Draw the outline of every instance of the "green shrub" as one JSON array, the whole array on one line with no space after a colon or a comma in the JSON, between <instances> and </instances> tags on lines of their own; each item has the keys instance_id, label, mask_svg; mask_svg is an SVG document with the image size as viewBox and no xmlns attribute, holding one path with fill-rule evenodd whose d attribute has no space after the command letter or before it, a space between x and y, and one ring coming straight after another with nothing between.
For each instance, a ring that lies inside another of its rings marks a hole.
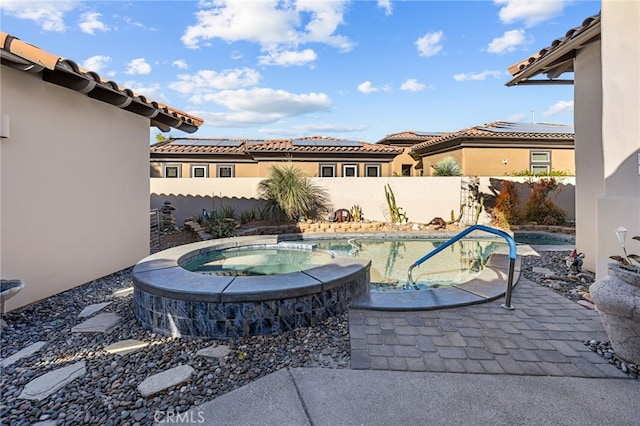
<instances>
[{"instance_id":1,"label":"green shrub","mask_svg":"<svg viewBox=\"0 0 640 426\"><path fill-rule=\"evenodd\" d=\"M460 165L451 157L446 157L440 162L433 166L432 176L462 176L462 170Z\"/></svg>"}]
</instances>

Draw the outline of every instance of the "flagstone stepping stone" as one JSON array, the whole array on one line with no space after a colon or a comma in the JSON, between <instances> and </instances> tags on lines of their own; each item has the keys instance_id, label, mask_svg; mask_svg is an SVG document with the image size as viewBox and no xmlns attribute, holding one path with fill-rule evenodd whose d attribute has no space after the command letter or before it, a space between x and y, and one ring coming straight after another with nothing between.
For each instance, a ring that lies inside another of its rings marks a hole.
<instances>
[{"instance_id":1,"label":"flagstone stepping stone","mask_svg":"<svg viewBox=\"0 0 640 426\"><path fill-rule=\"evenodd\" d=\"M109 330L118 323L121 318L114 313L106 313L102 314L99 314L87 320L82 323L77 325L70 330L73 332L87 333L100 332L105 332Z\"/></svg>"},{"instance_id":2,"label":"flagstone stepping stone","mask_svg":"<svg viewBox=\"0 0 640 426\"><path fill-rule=\"evenodd\" d=\"M171 387L181 384L189 380L194 371L192 367L188 365L181 365L148 377L144 381L139 384L137 388L143 397L149 397Z\"/></svg>"},{"instance_id":3,"label":"flagstone stepping stone","mask_svg":"<svg viewBox=\"0 0 640 426\"><path fill-rule=\"evenodd\" d=\"M93 304L86 307L79 313L78 318L90 317L90 316L106 307L107 306L113 302L104 302L106 303Z\"/></svg>"},{"instance_id":4,"label":"flagstone stepping stone","mask_svg":"<svg viewBox=\"0 0 640 426\"><path fill-rule=\"evenodd\" d=\"M111 344L104 348L105 351L111 354L125 355L139 350L149 345L149 343L136 340L132 339L127 339Z\"/></svg>"},{"instance_id":5,"label":"flagstone stepping stone","mask_svg":"<svg viewBox=\"0 0 640 426\"><path fill-rule=\"evenodd\" d=\"M200 356L212 358L223 358L231 352L230 347L225 345L215 346L210 346L197 351L196 356Z\"/></svg>"},{"instance_id":6,"label":"flagstone stepping stone","mask_svg":"<svg viewBox=\"0 0 640 426\"><path fill-rule=\"evenodd\" d=\"M133 294L133 287L127 287L129 288L124 288L116 291L111 295L114 297L125 297L129 295Z\"/></svg>"},{"instance_id":7,"label":"flagstone stepping stone","mask_svg":"<svg viewBox=\"0 0 640 426\"><path fill-rule=\"evenodd\" d=\"M532 270L533 273L548 275L551 275L555 273L551 270L547 268L541 267L533 267Z\"/></svg>"},{"instance_id":8,"label":"flagstone stepping stone","mask_svg":"<svg viewBox=\"0 0 640 426\"><path fill-rule=\"evenodd\" d=\"M0 361L0 366L5 367L11 365L21 359L29 356L41 349L47 342L41 341L32 344L20 350L14 354Z\"/></svg>"},{"instance_id":9,"label":"flagstone stepping stone","mask_svg":"<svg viewBox=\"0 0 640 426\"><path fill-rule=\"evenodd\" d=\"M84 360L55 370L38 377L27 384L21 393L17 398L41 401L77 378L86 374L86 368Z\"/></svg>"}]
</instances>

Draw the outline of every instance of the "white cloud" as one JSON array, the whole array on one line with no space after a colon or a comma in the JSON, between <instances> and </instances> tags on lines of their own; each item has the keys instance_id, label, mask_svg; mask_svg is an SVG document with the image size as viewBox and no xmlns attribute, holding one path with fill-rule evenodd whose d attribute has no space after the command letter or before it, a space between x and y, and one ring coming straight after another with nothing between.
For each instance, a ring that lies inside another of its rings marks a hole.
<instances>
[{"instance_id":1,"label":"white cloud","mask_svg":"<svg viewBox=\"0 0 640 426\"><path fill-rule=\"evenodd\" d=\"M95 31L101 31L103 32L110 31L110 28L102 22L100 20L102 14L95 12L88 12L82 14L80 19L79 26L82 31L88 34L93 35L95 34Z\"/></svg>"},{"instance_id":2,"label":"white cloud","mask_svg":"<svg viewBox=\"0 0 640 426\"><path fill-rule=\"evenodd\" d=\"M527 115L523 113L515 113L508 117L507 121L512 122L522 122L526 119Z\"/></svg>"},{"instance_id":3,"label":"white cloud","mask_svg":"<svg viewBox=\"0 0 640 426\"><path fill-rule=\"evenodd\" d=\"M172 62L172 65L175 66L180 69L187 69L188 67L187 63L184 60L180 59L181 60L176 60Z\"/></svg>"},{"instance_id":4,"label":"white cloud","mask_svg":"<svg viewBox=\"0 0 640 426\"><path fill-rule=\"evenodd\" d=\"M201 70L194 74L183 74L177 76L178 81L169 84L170 88L184 94L192 94L191 102L202 103L204 95L219 90L224 90L241 88L254 86L260 81L261 77L257 71L249 68L236 69L226 70L219 72L212 70Z\"/></svg>"},{"instance_id":5,"label":"white cloud","mask_svg":"<svg viewBox=\"0 0 640 426\"><path fill-rule=\"evenodd\" d=\"M545 117L549 117L557 115L566 115L573 114L574 110L574 101L558 101L553 105L548 108L542 115Z\"/></svg>"},{"instance_id":6,"label":"white cloud","mask_svg":"<svg viewBox=\"0 0 640 426\"><path fill-rule=\"evenodd\" d=\"M494 4L502 6L499 12L499 19L505 24L510 24L522 21L528 28L558 15L563 11L566 0L494 0Z\"/></svg>"},{"instance_id":7,"label":"white cloud","mask_svg":"<svg viewBox=\"0 0 640 426\"><path fill-rule=\"evenodd\" d=\"M260 129L260 132L268 135L291 136L295 136L316 134L339 133L343 133L358 132L366 130L367 126L361 125L336 125L324 123L325 124L314 124L294 125L286 129L280 129L268 128Z\"/></svg>"},{"instance_id":8,"label":"white cloud","mask_svg":"<svg viewBox=\"0 0 640 426\"><path fill-rule=\"evenodd\" d=\"M441 43L443 40L443 31L439 31L435 32L428 33L418 39L415 43L419 52L419 56L428 57L433 56L440 52L443 47Z\"/></svg>"},{"instance_id":9,"label":"white cloud","mask_svg":"<svg viewBox=\"0 0 640 426\"><path fill-rule=\"evenodd\" d=\"M385 15L388 16L392 15L392 7L391 0L378 0L377 5L385 10Z\"/></svg>"},{"instance_id":10,"label":"white cloud","mask_svg":"<svg viewBox=\"0 0 640 426\"><path fill-rule=\"evenodd\" d=\"M378 92L382 89L375 87L374 87L370 81L365 81L357 86L357 90L361 92L362 93L368 94Z\"/></svg>"},{"instance_id":11,"label":"white cloud","mask_svg":"<svg viewBox=\"0 0 640 426\"><path fill-rule=\"evenodd\" d=\"M502 37L496 38L491 41L488 46L487 50L489 53L502 54L515 51L518 46L522 45L525 41L525 31L521 29L519 30L511 30L504 33Z\"/></svg>"},{"instance_id":12,"label":"white cloud","mask_svg":"<svg viewBox=\"0 0 640 426\"><path fill-rule=\"evenodd\" d=\"M192 114L205 120L202 126L220 127L224 128L228 127L233 128L239 128L254 127L276 122L283 118L278 114L262 114L251 112L222 112L200 111L191 111Z\"/></svg>"},{"instance_id":13,"label":"white cloud","mask_svg":"<svg viewBox=\"0 0 640 426\"><path fill-rule=\"evenodd\" d=\"M204 100L223 105L234 111L254 112L264 114L277 114L283 116L294 116L318 111L327 110L331 105L331 100L326 94L320 93L296 94L282 90L278 90L267 88L251 88L253 89L226 90L202 96Z\"/></svg>"},{"instance_id":14,"label":"white cloud","mask_svg":"<svg viewBox=\"0 0 640 426\"><path fill-rule=\"evenodd\" d=\"M400 87L401 90L407 91L411 91L415 92L424 90L426 87L426 85L418 82L417 79L407 79Z\"/></svg>"},{"instance_id":15,"label":"white cloud","mask_svg":"<svg viewBox=\"0 0 640 426\"><path fill-rule=\"evenodd\" d=\"M502 78L505 74L501 71L493 70L486 70L479 73L460 73L453 76L456 81L482 81L487 79L488 77L492 77L496 79Z\"/></svg>"},{"instance_id":16,"label":"white cloud","mask_svg":"<svg viewBox=\"0 0 640 426\"><path fill-rule=\"evenodd\" d=\"M44 2L40 1L32 1L26 2L23 0L14 1L10 0L1 0L0 7L6 14L22 19L32 20L37 24L45 31L59 32L63 32L67 29L64 19L64 15L77 7L80 3L79 1L65 0Z\"/></svg>"},{"instance_id":17,"label":"white cloud","mask_svg":"<svg viewBox=\"0 0 640 426\"><path fill-rule=\"evenodd\" d=\"M300 45L307 43L323 43L347 51L352 48L352 43L345 37L336 33L338 27L343 21L347 0L326 1L320 2L316 0L302 0L281 2L273 0L267 1L218 0L214 2L199 2L200 6L205 8L196 13L196 24L187 27L181 39L187 48L198 48L202 42L214 39L220 39L228 42L245 41L259 44L264 52L283 51L296 51Z\"/></svg>"},{"instance_id":18,"label":"white cloud","mask_svg":"<svg viewBox=\"0 0 640 426\"><path fill-rule=\"evenodd\" d=\"M167 104L169 102L167 98L164 94L162 90L163 87L159 84L155 83L146 84L142 84L134 81L127 81L123 83L123 86L128 88L132 90L136 95L140 95L145 97L147 101L151 100Z\"/></svg>"},{"instance_id":19,"label":"white cloud","mask_svg":"<svg viewBox=\"0 0 640 426\"><path fill-rule=\"evenodd\" d=\"M262 65L277 65L281 66L298 65L303 65L315 61L317 58L317 54L311 49L306 49L302 51L294 51L290 50L269 52L265 55L259 57L259 63Z\"/></svg>"},{"instance_id":20,"label":"white cloud","mask_svg":"<svg viewBox=\"0 0 640 426\"><path fill-rule=\"evenodd\" d=\"M127 66L126 74L149 74L151 71L151 66L146 62L144 58L138 58L129 62Z\"/></svg>"},{"instance_id":21,"label":"white cloud","mask_svg":"<svg viewBox=\"0 0 640 426\"><path fill-rule=\"evenodd\" d=\"M112 59L108 56L97 55L86 59L81 65L85 69L99 73Z\"/></svg>"}]
</instances>

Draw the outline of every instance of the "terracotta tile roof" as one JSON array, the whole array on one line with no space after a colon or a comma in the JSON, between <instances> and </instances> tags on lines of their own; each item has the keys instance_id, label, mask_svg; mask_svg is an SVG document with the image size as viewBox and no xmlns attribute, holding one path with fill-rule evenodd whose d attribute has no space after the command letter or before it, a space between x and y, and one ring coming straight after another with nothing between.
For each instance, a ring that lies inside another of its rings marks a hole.
<instances>
[{"instance_id":1,"label":"terracotta tile roof","mask_svg":"<svg viewBox=\"0 0 640 426\"><path fill-rule=\"evenodd\" d=\"M68 88L87 95L93 98L150 119L150 123L164 131L173 128L190 133L195 132L204 120L179 110L149 99L111 81L102 78L95 72L81 68L74 61L52 54L19 39L4 32L0 32L0 49L2 64L23 71L31 73L41 73L43 80Z\"/></svg>"},{"instance_id":2,"label":"terracotta tile roof","mask_svg":"<svg viewBox=\"0 0 640 426\"><path fill-rule=\"evenodd\" d=\"M515 77L507 85L542 83L548 84L565 72L573 72L573 60L575 56L575 51L600 38L600 13L585 19L581 26L575 27L567 31L564 37L553 40L549 46L521 61L508 67L510 74ZM539 74L546 74L549 80L527 80Z\"/></svg>"},{"instance_id":3,"label":"terracotta tile roof","mask_svg":"<svg viewBox=\"0 0 640 426\"><path fill-rule=\"evenodd\" d=\"M464 129L456 132L445 134L439 137L433 138L428 141L413 146L409 154L415 157L422 153L431 151L434 147L457 141L461 142L466 140L483 141L493 142L497 144L503 141L521 141L542 140L546 141L573 142L575 136L573 126L556 124L534 123L516 123L497 121L491 123Z\"/></svg>"},{"instance_id":4,"label":"terracotta tile roof","mask_svg":"<svg viewBox=\"0 0 640 426\"><path fill-rule=\"evenodd\" d=\"M386 135L385 137L376 142L377 144L392 145L395 143L414 144L427 141L435 137L443 136L443 132L434 132L412 131L405 131Z\"/></svg>"},{"instance_id":5,"label":"terracotta tile roof","mask_svg":"<svg viewBox=\"0 0 640 426\"><path fill-rule=\"evenodd\" d=\"M267 140L241 139L197 138L189 138L173 139L151 145L151 153L205 153L214 154L245 153L249 154L256 153L324 153L328 154L343 153L356 153L396 155L402 152L401 148L348 140L316 136L307 138L291 139L271 139Z\"/></svg>"}]
</instances>

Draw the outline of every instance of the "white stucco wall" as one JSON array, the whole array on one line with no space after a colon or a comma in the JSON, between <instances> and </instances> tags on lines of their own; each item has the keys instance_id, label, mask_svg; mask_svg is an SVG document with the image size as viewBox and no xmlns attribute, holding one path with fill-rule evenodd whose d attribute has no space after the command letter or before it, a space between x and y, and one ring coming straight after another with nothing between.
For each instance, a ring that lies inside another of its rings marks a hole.
<instances>
[{"instance_id":1,"label":"white stucco wall","mask_svg":"<svg viewBox=\"0 0 640 426\"><path fill-rule=\"evenodd\" d=\"M16 278L25 281L25 289L6 303L7 311L28 304L133 265L149 253L148 178L149 146L149 120L93 99L71 90L44 82L37 76L2 66L0 77L1 99L1 113L10 116L10 139L0 139L0 237L0 272L3 279Z\"/></svg>"},{"instance_id":2,"label":"white stucco wall","mask_svg":"<svg viewBox=\"0 0 640 426\"><path fill-rule=\"evenodd\" d=\"M602 5L602 132L603 174L605 194L597 200L597 258L596 275L605 276L609 255L622 253L613 230L622 225L628 229L627 242L630 254L640 252L639 243L630 240L631 236L640 235L640 119L640 14L640 1L603 0Z\"/></svg>"},{"instance_id":3,"label":"white stucco wall","mask_svg":"<svg viewBox=\"0 0 640 426\"><path fill-rule=\"evenodd\" d=\"M576 246L579 251L584 253L584 268L595 272L597 261L597 242L598 238L597 227L597 200L604 195L602 139L602 88L601 43L598 41L591 44L579 52L575 60L574 87L574 108L576 187L575 201L576 205Z\"/></svg>"}]
</instances>

